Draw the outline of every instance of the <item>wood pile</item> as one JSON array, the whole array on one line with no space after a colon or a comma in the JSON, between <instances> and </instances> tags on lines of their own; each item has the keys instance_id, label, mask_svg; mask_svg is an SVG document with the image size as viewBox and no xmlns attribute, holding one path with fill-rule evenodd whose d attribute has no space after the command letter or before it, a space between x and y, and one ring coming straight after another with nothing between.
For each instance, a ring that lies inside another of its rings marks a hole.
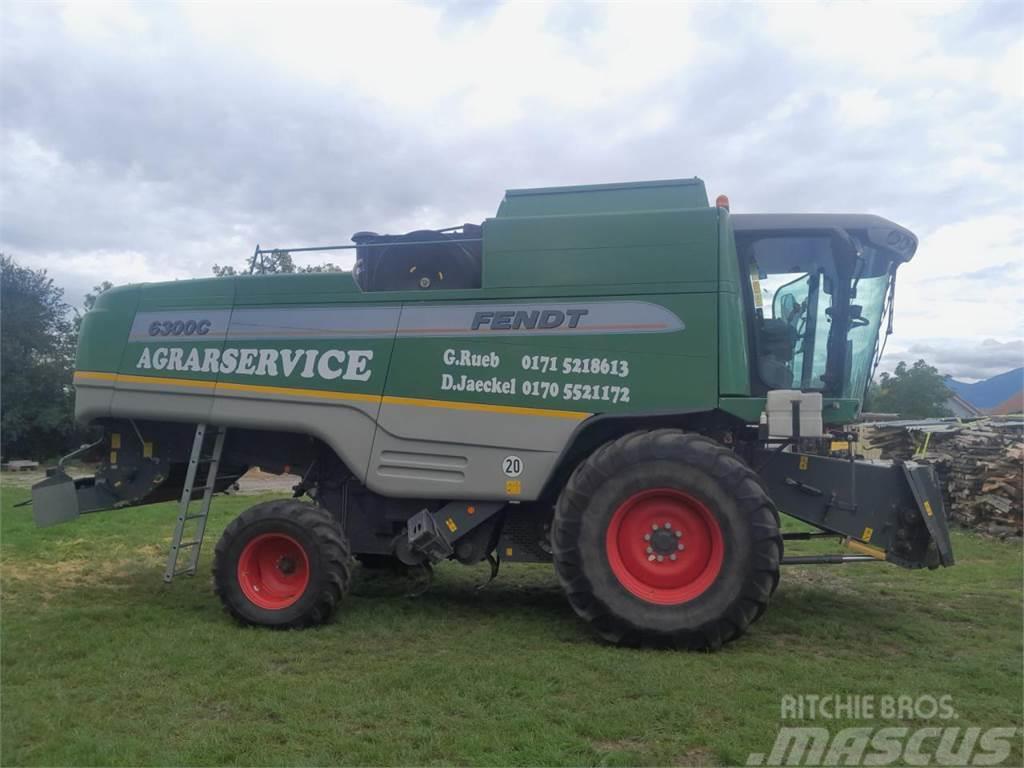
<instances>
[{"instance_id":1,"label":"wood pile","mask_svg":"<svg viewBox=\"0 0 1024 768\"><path fill-rule=\"evenodd\" d=\"M1023 535L1022 510L1024 502L1024 424L1021 420L991 417L970 421L935 420L865 424L854 427L861 438L857 450L868 458L913 460L932 464L938 475L947 511L952 521L975 530L1002 537Z\"/></svg>"}]
</instances>

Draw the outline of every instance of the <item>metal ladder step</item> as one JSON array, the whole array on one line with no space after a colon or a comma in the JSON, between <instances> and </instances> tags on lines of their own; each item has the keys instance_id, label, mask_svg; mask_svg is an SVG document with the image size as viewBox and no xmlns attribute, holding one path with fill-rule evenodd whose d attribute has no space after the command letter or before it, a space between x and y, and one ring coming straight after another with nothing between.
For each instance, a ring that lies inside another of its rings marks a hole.
<instances>
[{"instance_id":1,"label":"metal ladder step","mask_svg":"<svg viewBox=\"0 0 1024 768\"><path fill-rule=\"evenodd\" d=\"M223 479L217 475L226 435L226 427L216 427L212 454L203 456L209 426L202 424L197 424L191 453L179 503L179 512L163 580L168 584L178 575L194 575L197 568L213 493L217 480ZM183 549L191 549L188 566L178 568L178 555ZM198 520L191 540L183 541L188 520ZM198 467L202 464L207 466L206 478L202 485L196 486ZM193 501L200 501L199 513L190 514L189 507ZM202 499L193 499L194 494L202 492Z\"/></svg>"}]
</instances>

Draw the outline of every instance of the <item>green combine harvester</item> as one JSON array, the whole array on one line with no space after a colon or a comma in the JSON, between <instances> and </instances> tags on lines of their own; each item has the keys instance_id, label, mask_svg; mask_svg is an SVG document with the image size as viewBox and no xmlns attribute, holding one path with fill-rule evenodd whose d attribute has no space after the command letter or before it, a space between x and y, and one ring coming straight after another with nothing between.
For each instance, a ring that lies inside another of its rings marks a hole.
<instances>
[{"instance_id":1,"label":"green combine harvester","mask_svg":"<svg viewBox=\"0 0 1024 768\"><path fill-rule=\"evenodd\" d=\"M102 429L102 438L78 452L101 460L96 477L72 479L59 467L32 490L38 525L71 521L81 514L176 499L181 504L165 578L195 574L211 499L252 467L301 476L292 498L257 504L231 522L215 547L214 588L228 611L243 623L299 628L327 622L350 589L353 560L422 570L447 559L469 564L551 561L573 607L604 639L623 644L715 648L741 635L766 609L783 565L878 560L909 568L953 565L947 522L934 473L922 464L860 461L844 425L856 419L877 355L885 315L891 316L896 270L918 247L913 233L876 215L731 214L725 197L710 206L702 180L694 179L507 191L496 216L478 225L391 235L357 232L353 245L288 250L354 249L353 272L243 276L118 287L101 295L82 323L75 378L77 420ZM847 553L784 558L783 540L833 536L848 546ZM779 511L810 524L820 533L780 533ZM832 441L847 441L846 455L836 458ZM253 263L274 252L257 248Z\"/></svg>"}]
</instances>

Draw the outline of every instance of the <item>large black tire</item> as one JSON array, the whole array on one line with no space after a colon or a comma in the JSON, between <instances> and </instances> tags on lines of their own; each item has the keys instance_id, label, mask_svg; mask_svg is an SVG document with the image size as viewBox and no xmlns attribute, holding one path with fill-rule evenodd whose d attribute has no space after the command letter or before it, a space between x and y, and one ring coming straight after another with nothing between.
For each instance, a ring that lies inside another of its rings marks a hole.
<instances>
[{"instance_id":1,"label":"large black tire","mask_svg":"<svg viewBox=\"0 0 1024 768\"><path fill-rule=\"evenodd\" d=\"M763 613L778 582L783 548L776 509L753 471L734 452L707 438L670 429L631 433L602 446L575 470L557 501L553 538L555 569L574 610L608 641L626 645L715 649L739 636Z\"/></svg>"},{"instance_id":2,"label":"large black tire","mask_svg":"<svg viewBox=\"0 0 1024 768\"><path fill-rule=\"evenodd\" d=\"M227 611L242 623L279 628L299 628L323 624L329 620L350 589L353 563L345 536L337 523L327 510L301 501L286 499L262 503L249 508L228 525L216 547L213 570L215 590Z\"/></svg>"}]
</instances>

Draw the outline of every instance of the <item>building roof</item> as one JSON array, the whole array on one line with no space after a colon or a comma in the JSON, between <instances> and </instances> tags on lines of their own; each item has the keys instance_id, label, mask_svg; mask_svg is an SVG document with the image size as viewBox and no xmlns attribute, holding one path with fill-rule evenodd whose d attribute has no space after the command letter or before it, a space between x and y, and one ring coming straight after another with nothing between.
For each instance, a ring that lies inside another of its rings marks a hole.
<instances>
[{"instance_id":1,"label":"building roof","mask_svg":"<svg viewBox=\"0 0 1024 768\"><path fill-rule=\"evenodd\" d=\"M1002 403L992 408L986 409L987 413L993 415L999 415L1020 414L1024 413L1024 390L1020 390Z\"/></svg>"}]
</instances>

